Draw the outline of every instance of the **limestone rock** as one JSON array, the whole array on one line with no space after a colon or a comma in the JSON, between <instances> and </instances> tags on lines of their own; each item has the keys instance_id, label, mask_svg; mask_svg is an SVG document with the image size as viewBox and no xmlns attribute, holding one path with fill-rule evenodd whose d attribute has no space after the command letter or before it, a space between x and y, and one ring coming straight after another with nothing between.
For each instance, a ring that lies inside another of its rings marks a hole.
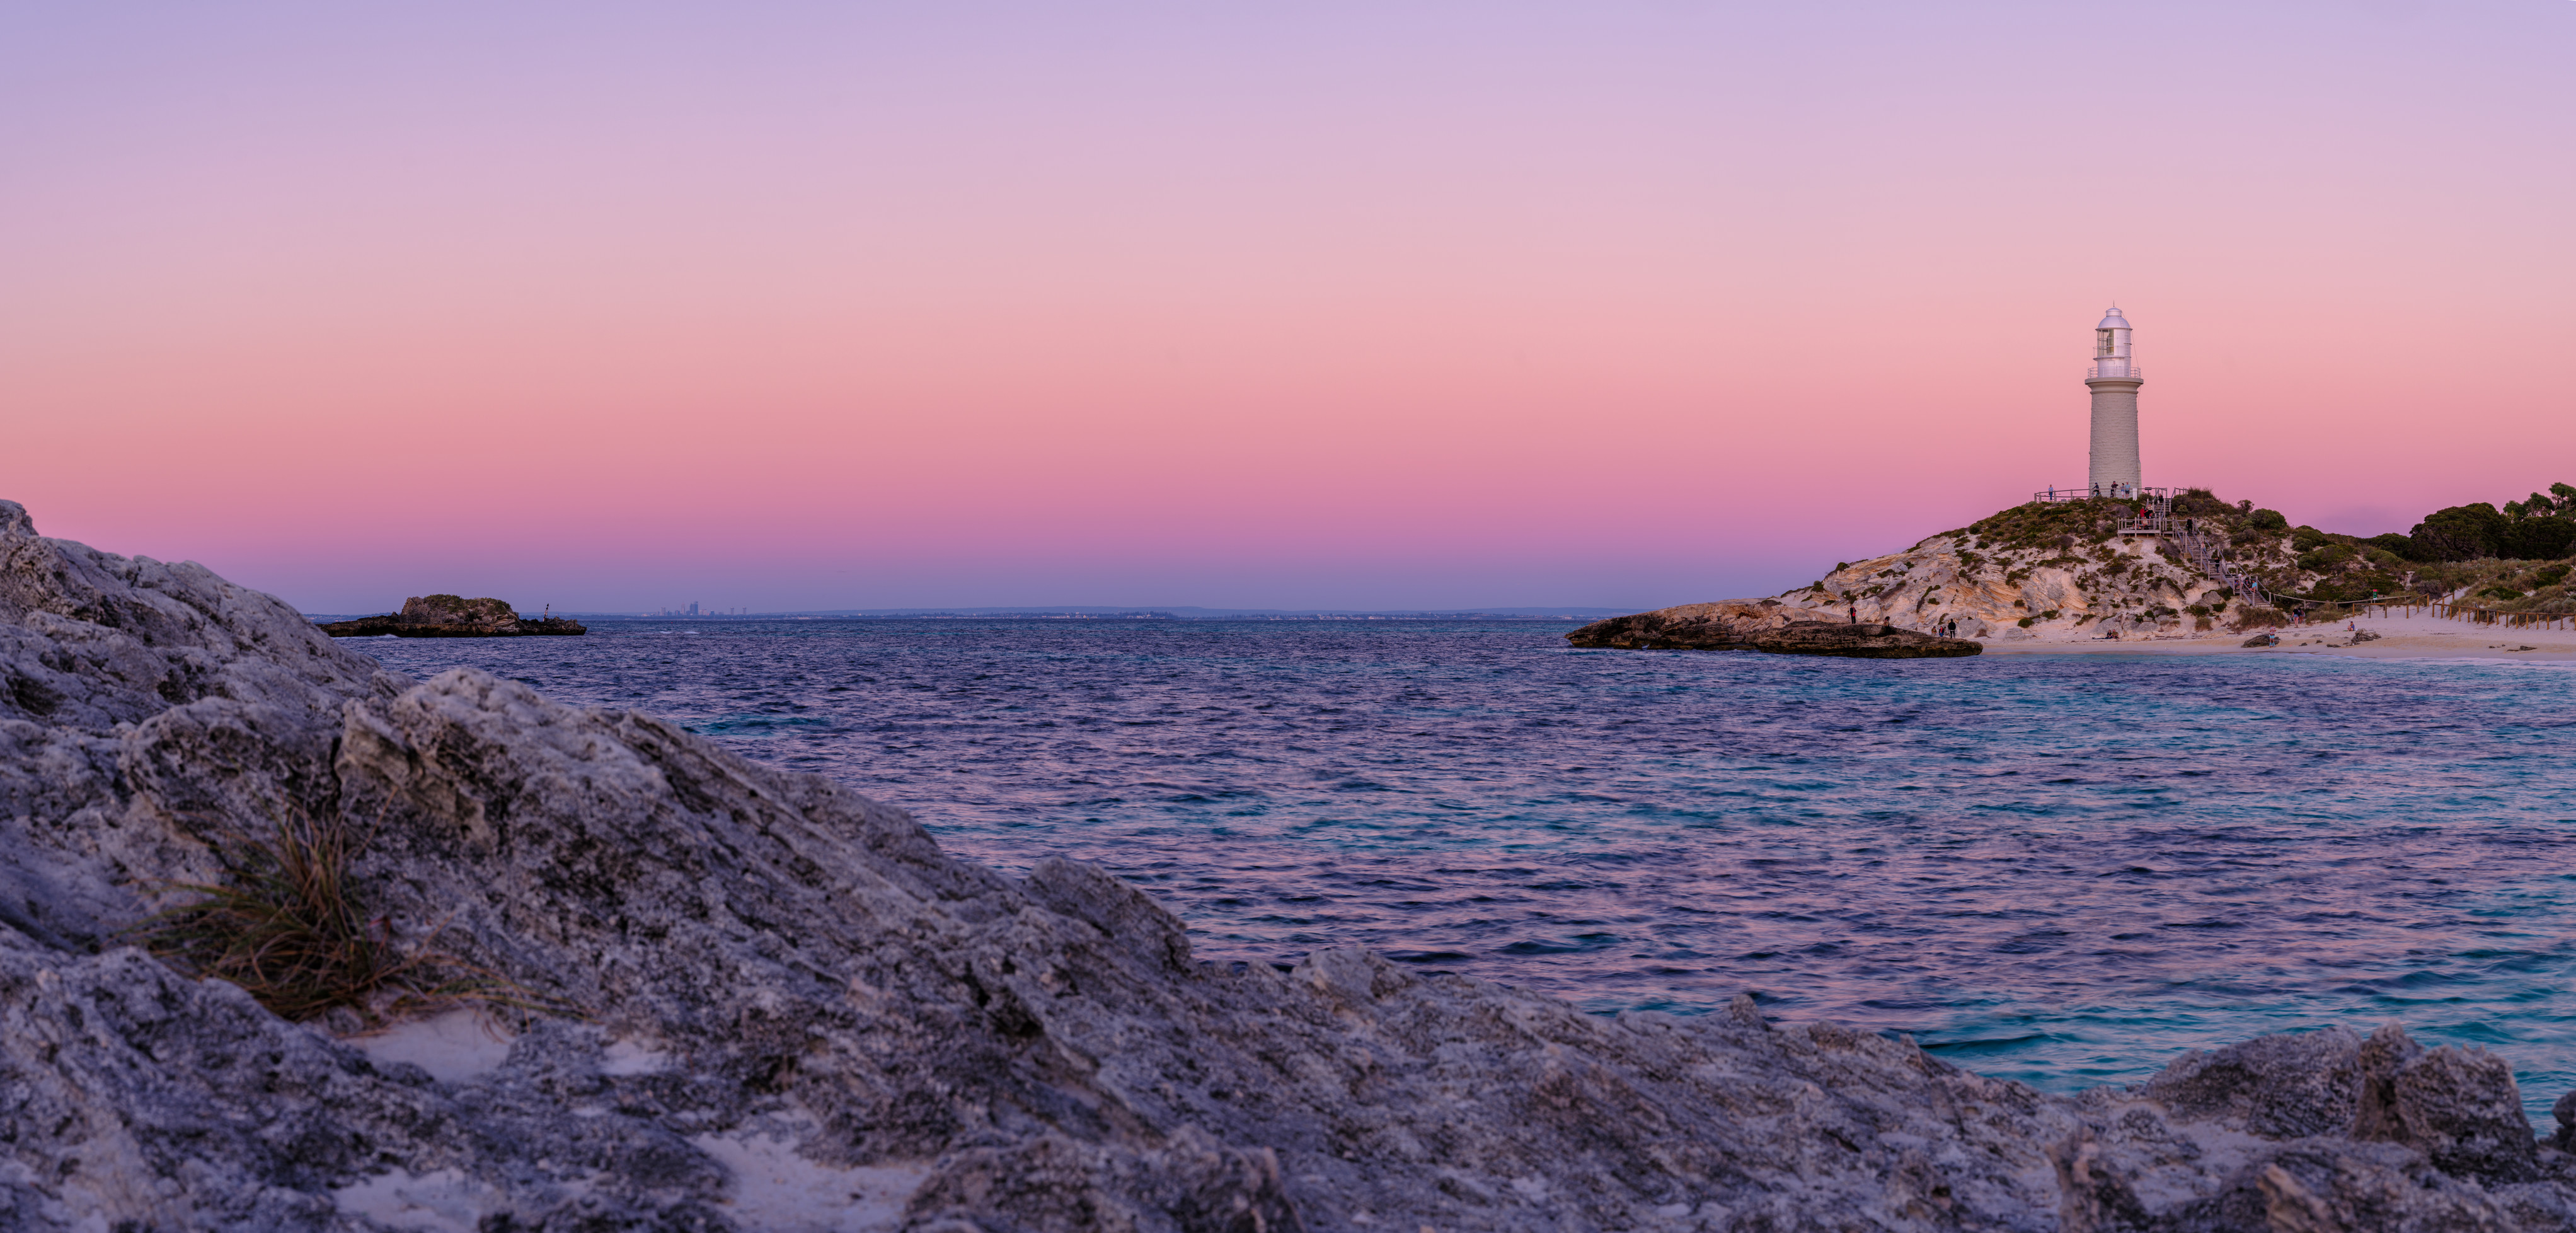
<instances>
[{"instance_id":1,"label":"limestone rock","mask_svg":"<svg viewBox=\"0 0 2576 1233\"><path fill-rule=\"evenodd\" d=\"M400 613L404 622L423 625L446 625L502 632L514 629L518 619L515 609L505 601L489 597L473 599L447 594L407 598Z\"/></svg>"},{"instance_id":2,"label":"limestone rock","mask_svg":"<svg viewBox=\"0 0 2576 1233\"><path fill-rule=\"evenodd\" d=\"M2518 1127L2511 1075L2491 1056L2320 1032L2186 1059L2146 1088L2063 1098L1955 1069L1898 1038L1766 1020L1749 998L1706 1018L1587 1015L1562 1002L1336 948L1289 969L1198 961L1179 922L1136 889L1085 865L1046 861L1020 882L947 857L909 816L825 779L752 764L650 715L559 706L520 684L461 669L418 683L389 675L275 602L209 574L39 538L19 508L0 507L0 862L0 1227L30 1230L726 1229L1093 1230L1154 1233L1423 1228L1497 1230L2569 1229L2576 1221L2568 1158ZM457 954L560 1012L501 1015L488 1059L414 1064L383 1042L280 1019L234 986L194 979L127 945L119 932L174 895L169 880L225 878L220 836L264 826L284 810L363 832L351 895L399 946Z\"/></svg>"},{"instance_id":3,"label":"limestone rock","mask_svg":"<svg viewBox=\"0 0 2576 1233\"><path fill-rule=\"evenodd\" d=\"M1814 610L1772 599L1689 605L1597 621L1565 635L1574 647L1621 649L1755 650L1773 653L1878 658L1946 657L1979 654L1983 647L1973 640L1945 638L1883 624L1816 621Z\"/></svg>"},{"instance_id":4,"label":"limestone rock","mask_svg":"<svg viewBox=\"0 0 2576 1233\"><path fill-rule=\"evenodd\" d=\"M1596 621L1565 635L1571 645L1584 648L1651 649L1750 649L1753 636L1792 622L1814 619L1812 610L1775 599L1694 604Z\"/></svg>"},{"instance_id":5,"label":"limestone rock","mask_svg":"<svg viewBox=\"0 0 2576 1233\"><path fill-rule=\"evenodd\" d=\"M1954 625L1960 640L2057 641L2180 635L2212 627L2193 613L2236 602L2216 581L2165 550L2154 536L2103 535L2098 542L2043 548L2019 548L1990 542L1972 529L1929 537L1905 551L1842 565L1813 584L1775 597L1689 604L1594 622L1566 636L1573 646L1630 649L1753 649L1757 635L1805 622L1878 625L1927 635Z\"/></svg>"},{"instance_id":6,"label":"limestone rock","mask_svg":"<svg viewBox=\"0 0 2576 1233\"><path fill-rule=\"evenodd\" d=\"M1800 622L1765 631L1751 638L1752 648L1768 653L1873 658L1913 658L1971 656L1981 653L1983 646L1974 640L1939 637L1884 625L1819 622Z\"/></svg>"}]
</instances>

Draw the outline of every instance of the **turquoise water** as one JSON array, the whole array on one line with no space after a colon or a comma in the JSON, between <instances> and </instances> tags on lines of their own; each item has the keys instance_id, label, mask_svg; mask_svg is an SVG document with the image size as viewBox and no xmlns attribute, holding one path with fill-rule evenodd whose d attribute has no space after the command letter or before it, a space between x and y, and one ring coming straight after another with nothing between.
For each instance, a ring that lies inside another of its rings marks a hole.
<instances>
[{"instance_id":1,"label":"turquoise water","mask_svg":"<svg viewBox=\"0 0 2576 1233\"><path fill-rule=\"evenodd\" d=\"M914 811L953 852L1016 871L1049 854L1096 861L1146 886L1189 921L1201 956L1288 963L1315 946L1362 943L1414 964L1545 990L1592 1008L1704 1012L1749 989L1777 1016L1905 1032L1966 1066L2060 1090L2142 1077L2180 1052L2270 1031L2399 1020L2422 1039L2492 1046L2516 1062L2535 1117L2576 1081L2576 778L2568 758L2576 673L2550 665L2277 657L2011 656L1878 662L1717 653L1568 651L1557 626L1520 623L604 622L587 638L350 643L413 675L465 664L529 681L560 700L664 713L761 761L829 774Z\"/></svg>"}]
</instances>

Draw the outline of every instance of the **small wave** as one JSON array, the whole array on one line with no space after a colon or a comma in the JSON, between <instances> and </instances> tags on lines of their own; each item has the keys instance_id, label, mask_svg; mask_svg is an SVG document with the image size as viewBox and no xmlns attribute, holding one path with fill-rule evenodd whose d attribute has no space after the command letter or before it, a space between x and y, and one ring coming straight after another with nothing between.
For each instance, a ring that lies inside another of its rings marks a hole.
<instances>
[{"instance_id":1,"label":"small wave","mask_svg":"<svg viewBox=\"0 0 2576 1233\"><path fill-rule=\"evenodd\" d=\"M2575 768L2557 737L2576 714L2576 663L2475 657L1993 656L1970 661L1829 664L1572 649L1552 630L1509 625L1373 629L1291 624L1072 630L1027 623L852 622L679 629L601 621L588 639L374 640L364 653L420 680L460 666L530 681L558 701L675 716L748 756L825 774L921 815L946 850L1011 871L1060 855L1135 877L1187 921L1204 958L1277 964L1324 946L1365 945L1409 965L1550 991L1596 1009L1722 1010L1739 992L1762 988L1772 1013L1916 1035L1930 1048L2048 1088L2139 1077L2186 1048L2337 1020L2365 1028L2394 1012L2424 1040L2509 1038L2537 1109L2576 1082ZM641 634L698 638L685 653Z\"/></svg>"}]
</instances>

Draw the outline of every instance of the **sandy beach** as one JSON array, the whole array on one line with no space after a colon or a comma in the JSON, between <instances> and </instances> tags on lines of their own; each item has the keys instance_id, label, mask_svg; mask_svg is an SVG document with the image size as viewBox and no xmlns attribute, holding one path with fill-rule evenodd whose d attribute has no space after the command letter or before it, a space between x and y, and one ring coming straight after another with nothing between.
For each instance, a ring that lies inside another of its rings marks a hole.
<instances>
[{"instance_id":1,"label":"sandy beach","mask_svg":"<svg viewBox=\"0 0 2576 1233\"><path fill-rule=\"evenodd\" d=\"M2372 658L2441 658L2576 661L2576 630L2516 628L2423 616L2358 619L2350 623L2356 630L2379 634L2378 639L2354 645L2344 622L2283 628L2278 647L2248 648L2241 644L2253 634L2215 632L2194 636L2067 640L1987 640L1987 654L2149 654L2323 655Z\"/></svg>"}]
</instances>

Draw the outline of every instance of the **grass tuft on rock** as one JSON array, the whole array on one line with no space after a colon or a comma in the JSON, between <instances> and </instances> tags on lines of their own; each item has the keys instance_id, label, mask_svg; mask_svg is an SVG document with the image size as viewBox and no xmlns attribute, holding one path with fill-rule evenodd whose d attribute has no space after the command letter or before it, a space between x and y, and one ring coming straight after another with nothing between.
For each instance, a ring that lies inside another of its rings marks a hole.
<instances>
[{"instance_id":1,"label":"grass tuft on rock","mask_svg":"<svg viewBox=\"0 0 2576 1233\"><path fill-rule=\"evenodd\" d=\"M389 916L370 917L358 900L350 868L362 838L344 821L285 815L265 834L228 833L214 845L231 878L223 884L172 882L165 889L195 895L194 900L155 913L127 931L150 952L200 978L214 978L238 985L280 1018L301 1022L345 1010L370 1028L395 1015L465 1002L523 1009L553 1009L544 998L436 946L443 924L409 947L397 945Z\"/></svg>"}]
</instances>

